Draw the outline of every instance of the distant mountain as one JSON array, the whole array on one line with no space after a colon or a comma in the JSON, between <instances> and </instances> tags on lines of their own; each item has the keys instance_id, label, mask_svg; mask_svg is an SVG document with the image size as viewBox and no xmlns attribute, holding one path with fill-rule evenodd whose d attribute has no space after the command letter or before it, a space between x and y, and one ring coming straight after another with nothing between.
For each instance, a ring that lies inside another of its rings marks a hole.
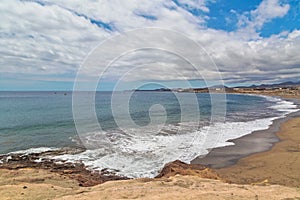
<instances>
[{"instance_id":1,"label":"distant mountain","mask_svg":"<svg viewBox=\"0 0 300 200\"><path fill-rule=\"evenodd\" d=\"M197 88L182 88L172 89L166 88L148 89L136 89L132 91L143 92L149 92L154 91L159 92L178 91L191 91L189 92L196 91L207 91L211 89L213 89L211 90L223 88L227 91L230 91L234 89L232 88L246 88L244 89L251 88L274 88L278 88L291 87L300 86L300 81L296 82L288 81L289 82L285 82L274 84L265 84L257 85L245 86L229 87L225 85L216 85L207 87Z\"/></svg>"},{"instance_id":2,"label":"distant mountain","mask_svg":"<svg viewBox=\"0 0 300 200\"><path fill-rule=\"evenodd\" d=\"M211 89L222 88L230 88L224 85L215 85L213 86L207 87Z\"/></svg>"},{"instance_id":3,"label":"distant mountain","mask_svg":"<svg viewBox=\"0 0 300 200\"><path fill-rule=\"evenodd\" d=\"M276 84L268 84L254 85L248 86L234 87L237 88L268 88L283 87L291 87L300 85L300 80L299 82L295 82L289 81L288 82L284 82Z\"/></svg>"},{"instance_id":4,"label":"distant mountain","mask_svg":"<svg viewBox=\"0 0 300 200\"><path fill-rule=\"evenodd\" d=\"M149 92L154 91L163 91L163 92L167 91L171 91L171 89L167 88L159 88L157 89L135 89L134 91L142 92L140 91L144 92L148 92L151 91Z\"/></svg>"}]
</instances>

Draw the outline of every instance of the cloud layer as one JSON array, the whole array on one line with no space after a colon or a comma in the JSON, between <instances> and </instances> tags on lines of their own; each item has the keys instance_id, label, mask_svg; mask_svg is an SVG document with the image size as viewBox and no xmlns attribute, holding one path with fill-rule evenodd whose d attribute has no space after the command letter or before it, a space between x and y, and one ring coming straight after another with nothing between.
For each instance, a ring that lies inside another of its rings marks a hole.
<instances>
[{"instance_id":1,"label":"cloud layer","mask_svg":"<svg viewBox=\"0 0 300 200\"><path fill-rule=\"evenodd\" d=\"M0 63L0 71L1 75L18 73L28 77L37 76L52 77L57 75L60 81L66 74L66 81L70 81L70 76L75 75L80 65L91 50L100 43L113 36L136 28L151 27L157 27L174 30L184 34L202 46L216 63L223 78L226 83L242 83L275 82L290 80L300 80L300 31L296 29L290 32L284 31L266 38L261 37L259 33L265 24L275 19L284 17L290 11L290 4L282 3L278 0L264 0L253 10L237 14L238 20L237 29L233 31L218 30L207 27L207 22L210 10L209 5L217 2L205 0L194 1L190 0L155 0L151 1L145 0L133 0L129 1L117 0L50 0L23 1L11 0L5 0L0 2L0 50L1 54ZM125 72L128 66L133 66L142 69L126 81L145 80L178 80L178 74L172 72L180 71L185 79L195 79L195 73L191 72L191 67L179 57L157 51L131 53L115 62L112 72L107 76ZM206 73L212 73L211 78L214 79L214 72L208 64ZM173 45L186 45L173 40ZM151 76L144 76L151 71ZM159 41L152 40L154 44ZM96 67L104 67L100 64ZM87 76L93 76L93 72Z\"/></svg>"}]
</instances>

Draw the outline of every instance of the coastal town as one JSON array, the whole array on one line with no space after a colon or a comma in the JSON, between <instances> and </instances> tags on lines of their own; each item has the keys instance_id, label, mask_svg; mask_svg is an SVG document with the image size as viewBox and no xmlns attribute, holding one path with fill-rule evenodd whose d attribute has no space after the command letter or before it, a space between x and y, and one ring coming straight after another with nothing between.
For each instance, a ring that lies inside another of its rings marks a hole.
<instances>
[{"instance_id":1,"label":"coastal town","mask_svg":"<svg viewBox=\"0 0 300 200\"><path fill-rule=\"evenodd\" d=\"M204 93L223 93L250 94L262 94L266 95L285 96L291 96L291 97L295 96L300 95L300 82L288 82L284 83L265 85L257 85L247 86L229 87L221 85L209 87L189 88L176 88L172 89L166 88L162 88L151 90L143 90L137 89L134 91L152 92L150 91L161 92L180 92L185 93L183 92Z\"/></svg>"}]
</instances>

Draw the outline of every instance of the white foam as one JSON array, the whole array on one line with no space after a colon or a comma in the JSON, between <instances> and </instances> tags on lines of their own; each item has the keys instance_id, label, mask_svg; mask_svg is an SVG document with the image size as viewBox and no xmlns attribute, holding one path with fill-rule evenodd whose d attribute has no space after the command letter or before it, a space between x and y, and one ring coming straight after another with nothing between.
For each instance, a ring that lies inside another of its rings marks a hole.
<instances>
[{"instance_id":1,"label":"white foam","mask_svg":"<svg viewBox=\"0 0 300 200\"><path fill-rule=\"evenodd\" d=\"M12 159L12 156L7 156L6 161L7 162Z\"/></svg>"},{"instance_id":2,"label":"white foam","mask_svg":"<svg viewBox=\"0 0 300 200\"><path fill-rule=\"evenodd\" d=\"M38 148L32 148L25 150L16 151L9 153L12 154L22 154L26 155L34 153L40 153L50 151L55 151L60 149L58 148L44 147L40 147Z\"/></svg>"},{"instance_id":3,"label":"white foam","mask_svg":"<svg viewBox=\"0 0 300 200\"><path fill-rule=\"evenodd\" d=\"M87 144L97 147L91 150L87 150L78 154L68 154L51 157L58 160L64 160L70 162L81 162L91 169L98 170L106 168L116 171L118 175L122 175L133 178L138 177L155 177L166 163L173 161L178 159L188 163L198 156L207 154L209 149L223 146L234 145L232 142L226 142L229 140L238 138L258 130L265 130L271 125L273 120L283 117L290 113L298 111L297 106L291 102L272 97L264 96L263 97L274 103L270 108L282 112L276 117L267 118L244 122L234 122L216 123L209 126L205 126L199 130L195 131L198 123L192 122L184 122L177 125L166 125L162 134L154 134L152 129L131 129L130 132L136 132L130 136L117 131L115 132L88 133L80 138ZM59 150L56 148L40 147L42 148L34 148L23 151L17 151L12 153L23 153L21 154L37 153L54 150ZM111 146L97 146L104 133L111 139ZM177 133L179 129L180 134L172 134L172 130ZM153 130L157 130L155 127Z\"/></svg>"},{"instance_id":4,"label":"white foam","mask_svg":"<svg viewBox=\"0 0 300 200\"><path fill-rule=\"evenodd\" d=\"M269 101L277 103L274 105L270 106L270 108L283 112L283 115L280 117L283 117L287 115L288 114L299 111L300 109L298 109L297 105L296 105L292 102L291 101L283 100L279 98L267 96L262 96L265 98Z\"/></svg>"},{"instance_id":5,"label":"white foam","mask_svg":"<svg viewBox=\"0 0 300 200\"><path fill-rule=\"evenodd\" d=\"M53 157L56 159L66 160L74 162L82 161L87 166L92 169L99 170L105 168L112 169L120 171L117 174L129 177L155 177L166 163L179 159L185 162L189 162L198 156L203 155L208 153L208 149L223 146L232 145L234 144L226 141L230 139L234 139L251 133L256 130L267 129L275 118L268 118L266 119L260 119L248 122L235 122L217 123L211 126L207 126L198 131L190 132L185 134L163 135L157 135L140 138L130 138L124 139L113 145L113 148L109 154L105 153L105 149L88 150L79 154L73 155L65 155Z\"/></svg>"},{"instance_id":6,"label":"white foam","mask_svg":"<svg viewBox=\"0 0 300 200\"><path fill-rule=\"evenodd\" d=\"M299 111L299 109L297 109L297 105L293 104L293 102L283 101L279 101L281 102L277 102L277 104L273 106L271 106L271 108L281 111L286 112L286 114L288 114L294 112Z\"/></svg>"}]
</instances>

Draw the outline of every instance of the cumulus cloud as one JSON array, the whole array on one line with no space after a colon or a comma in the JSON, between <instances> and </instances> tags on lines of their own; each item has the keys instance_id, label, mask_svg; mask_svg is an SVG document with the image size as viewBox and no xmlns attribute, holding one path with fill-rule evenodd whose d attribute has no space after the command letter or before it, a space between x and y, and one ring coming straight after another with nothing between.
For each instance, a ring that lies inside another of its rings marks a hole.
<instances>
[{"instance_id":1,"label":"cumulus cloud","mask_svg":"<svg viewBox=\"0 0 300 200\"><path fill-rule=\"evenodd\" d=\"M33 2L7 1L0 2L1 21L0 50L1 54L0 65L2 66L0 69L1 72L43 73L62 73L73 70L80 63L86 52L90 50L93 43L104 39L109 36L109 33L88 22L85 18L75 15L55 5L46 6Z\"/></svg>"},{"instance_id":2,"label":"cumulus cloud","mask_svg":"<svg viewBox=\"0 0 300 200\"><path fill-rule=\"evenodd\" d=\"M273 19L276 18L280 18L286 15L290 8L290 5L281 3L280 0L263 0L258 7L254 10L248 11L242 15L239 16L239 20L238 24L240 28L240 32L249 36L257 36L257 30L261 29L265 23L269 22Z\"/></svg>"},{"instance_id":3,"label":"cumulus cloud","mask_svg":"<svg viewBox=\"0 0 300 200\"><path fill-rule=\"evenodd\" d=\"M22 0L5 0L0 3L1 18L0 23L0 73L22 73L29 76L44 75L51 75L51 79L58 74L75 74L88 53L100 43L113 36L136 28L151 27L159 27L174 30L184 34L202 46L207 52L217 65L226 83L241 82L277 81L290 79L295 80L299 79L300 57L298 53L300 46L300 31L285 32L266 38L259 37L258 32L267 22L286 15L290 8L289 4L282 3L278 0L263 0L256 9L239 15L239 29L233 32L212 29L205 26L208 12L210 12L207 0L194 1L190 0L155 0L151 1L145 0L133 0L129 1L119 0L40 0L34 1ZM141 80L167 80L200 79L190 65L178 56L158 50L132 52L116 61L105 76L108 81L120 77L125 73L130 74L124 80L128 81ZM216 72L210 64L208 57L200 64L205 67L204 73L212 79L216 78ZM189 46L181 43L175 39L171 42L174 48L179 45L189 51ZM91 70L87 77L95 75L96 68ZM132 67L137 68L136 72L129 71ZM101 62L97 66L98 68L105 67ZM154 40L150 41L154 44L160 41ZM166 40L171 38L165 35Z\"/></svg>"},{"instance_id":4,"label":"cumulus cloud","mask_svg":"<svg viewBox=\"0 0 300 200\"><path fill-rule=\"evenodd\" d=\"M178 5L186 8L189 10L193 10L197 9L202 11L205 12L209 12L209 9L206 4L207 4L207 1L205 0L175 0L177 1L173 1Z\"/></svg>"}]
</instances>

